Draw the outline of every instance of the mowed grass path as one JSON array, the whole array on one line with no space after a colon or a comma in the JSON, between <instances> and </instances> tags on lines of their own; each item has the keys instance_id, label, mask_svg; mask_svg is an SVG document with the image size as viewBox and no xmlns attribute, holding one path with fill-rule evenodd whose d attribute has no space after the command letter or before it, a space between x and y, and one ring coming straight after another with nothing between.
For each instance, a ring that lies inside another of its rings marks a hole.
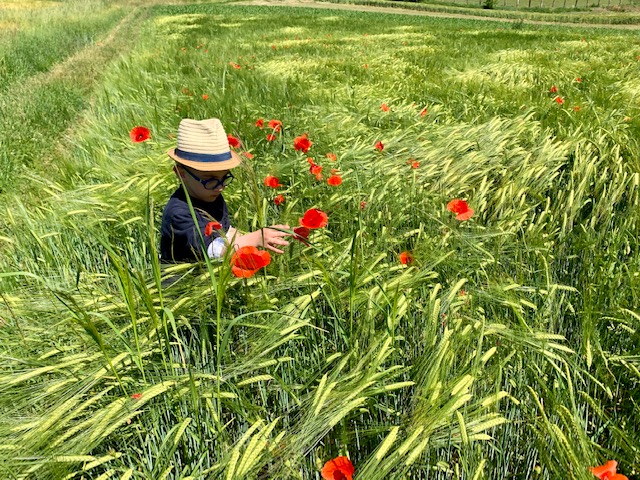
<instances>
[{"instance_id":1,"label":"mowed grass path","mask_svg":"<svg viewBox=\"0 0 640 480\"><path fill-rule=\"evenodd\" d=\"M2 217L0 268L1 316L0 441L3 471L18 478L318 478L321 464L338 455L348 455L356 466L356 478L593 478L587 467L615 457L623 474L640 470L638 390L639 193L638 38L623 32L558 28L512 28L504 24L352 12L225 5L157 6L136 17L135 38L128 26L114 40L125 46L84 100L89 107L67 130L54 154L37 144L31 150L51 160L26 173L16 167ZM293 227L307 208L316 207L329 213L329 227L311 233L311 247L297 243L251 280L232 279L227 262L163 267L157 263L157 227L162 206L176 186L165 151L174 144L179 119L218 117L251 155L225 194L240 230L287 221ZM457 222L445 206L453 198L465 198L476 212L470 220ZM132 144L128 131L137 124L151 128L152 141ZM306 155L293 149L293 139L305 132L314 144ZM283 121L281 133L255 126L259 118ZM324 168L322 182L309 173L308 156ZM261 183L266 174L278 176L283 186L274 191ZM325 183L333 168L344 182L335 188ZM416 259L407 266L398 260L404 250ZM283 205L273 203L276 194L286 197ZM64 95L52 95L63 106Z\"/></svg>"}]
</instances>

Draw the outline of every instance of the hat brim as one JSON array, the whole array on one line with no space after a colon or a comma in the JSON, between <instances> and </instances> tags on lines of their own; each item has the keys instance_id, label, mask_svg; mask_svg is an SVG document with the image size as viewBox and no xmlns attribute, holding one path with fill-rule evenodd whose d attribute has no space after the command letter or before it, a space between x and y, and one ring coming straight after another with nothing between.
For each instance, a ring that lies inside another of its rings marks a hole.
<instances>
[{"instance_id":1,"label":"hat brim","mask_svg":"<svg viewBox=\"0 0 640 480\"><path fill-rule=\"evenodd\" d=\"M235 151L231 151L232 158L231 159L218 162L201 162L183 159L175 154L175 148L171 148L166 153L175 161L181 164L199 171L208 172L228 170L239 166L242 162L242 158Z\"/></svg>"}]
</instances>

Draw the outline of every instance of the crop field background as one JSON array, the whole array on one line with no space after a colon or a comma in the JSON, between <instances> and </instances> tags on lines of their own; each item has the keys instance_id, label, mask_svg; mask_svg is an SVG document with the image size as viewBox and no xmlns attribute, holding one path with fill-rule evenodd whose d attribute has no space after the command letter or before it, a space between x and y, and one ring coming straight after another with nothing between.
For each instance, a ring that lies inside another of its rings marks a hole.
<instances>
[{"instance_id":1,"label":"crop field background","mask_svg":"<svg viewBox=\"0 0 640 480\"><path fill-rule=\"evenodd\" d=\"M323 463L342 454L352 459L356 479L595 478L588 469L613 458L628 478L640 475L640 46L637 30L547 26L336 10L204 3L175 5L94 1L2 3L0 53L0 477L10 479L319 479ZM295 227L306 209L319 208L328 214L328 226L311 232L308 245L295 241L251 279L233 278L228 260L166 266L158 262L159 222L163 206L178 185L166 150L175 145L179 120L220 117L228 133L240 139L245 160L225 194L235 227L245 231L282 222ZM475 214L461 222L445 207L452 199L465 199ZM152 139L134 144L128 134L135 125L149 127ZM293 140L305 133L313 144L306 154L294 149ZM267 175L277 176L282 186L273 189L262 182ZM323 169L321 180L310 173L309 158ZM279 133L266 126L271 118L283 122ZM341 185L328 185L330 175L340 175ZM414 259L401 263L403 251Z\"/></svg>"}]
</instances>

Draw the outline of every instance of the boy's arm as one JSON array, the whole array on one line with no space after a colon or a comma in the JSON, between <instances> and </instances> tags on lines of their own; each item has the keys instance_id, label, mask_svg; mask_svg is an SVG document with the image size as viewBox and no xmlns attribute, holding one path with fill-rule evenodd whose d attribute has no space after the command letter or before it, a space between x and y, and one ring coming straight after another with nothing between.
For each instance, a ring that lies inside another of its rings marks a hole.
<instances>
[{"instance_id":1,"label":"boy's arm","mask_svg":"<svg viewBox=\"0 0 640 480\"><path fill-rule=\"evenodd\" d=\"M291 234L279 230L290 230L289 225L274 225L274 226L262 229L240 236L235 228L230 227L227 236L228 244L233 246L235 250L247 246L263 247L276 253L284 253L277 246L288 246L289 242L283 239ZM226 252L223 249L222 256Z\"/></svg>"}]
</instances>

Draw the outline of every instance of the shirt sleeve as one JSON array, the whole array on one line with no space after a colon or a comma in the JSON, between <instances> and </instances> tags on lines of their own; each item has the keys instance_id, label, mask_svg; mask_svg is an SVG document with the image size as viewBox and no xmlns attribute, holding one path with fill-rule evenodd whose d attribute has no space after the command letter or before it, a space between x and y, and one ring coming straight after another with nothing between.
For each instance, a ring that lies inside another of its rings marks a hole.
<instances>
[{"instance_id":1,"label":"shirt sleeve","mask_svg":"<svg viewBox=\"0 0 640 480\"><path fill-rule=\"evenodd\" d=\"M195 209L195 222L187 203L178 198L172 197L165 208L162 219L161 234L161 256L163 261L174 262L201 260L205 254L212 258L220 258L224 250L226 232L229 226L228 210L225 202L222 206L222 213L220 221L223 227L220 231L215 229L209 237L204 234L210 219L206 212Z\"/></svg>"},{"instance_id":2,"label":"shirt sleeve","mask_svg":"<svg viewBox=\"0 0 640 480\"><path fill-rule=\"evenodd\" d=\"M202 258L202 242L201 237L204 241L204 247L208 250L211 243L218 238L224 243L218 232L214 232L210 237L204 235L204 230L208 221L196 212L197 225L193 220L190 211L185 209L175 209L167 220L166 224L163 224L162 235L170 250L167 256L175 261L194 260Z\"/></svg>"},{"instance_id":3,"label":"shirt sleeve","mask_svg":"<svg viewBox=\"0 0 640 480\"><path fill-rule=\"evenodd\" d=\"M221 237L217 237L210 243L208 247L207 252L210 258L221 259L223 251L226 244L225 240Z\"/></svg>"}]
</instances>

